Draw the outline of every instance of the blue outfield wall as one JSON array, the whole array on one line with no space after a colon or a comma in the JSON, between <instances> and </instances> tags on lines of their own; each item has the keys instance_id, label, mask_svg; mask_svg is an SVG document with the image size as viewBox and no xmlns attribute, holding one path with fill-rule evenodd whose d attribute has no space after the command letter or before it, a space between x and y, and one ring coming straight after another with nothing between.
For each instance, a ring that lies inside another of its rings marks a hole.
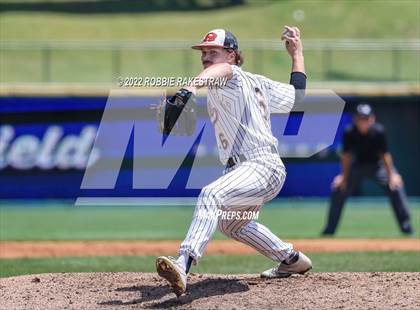
<instances>
[{"instance_id":1,"label":"blue outfield wall","mask_svg":"<svg viewBox=\"0 0 420 310\"><path fill-rule=\"evenodd\" d=\"M80 189L87 162L108 97L59 96L55 97L0 97L0 199L27 198L71 198L97 196L129 197L149 196L197 196L201 188L185 189L185 167L180 168L177 175L178 179L170 183L169 187L164 189L133 189L133 149L134 133L130 138L114 189ZM339 170L338 154L343 130L351 121L351 111L359 101L369 101L374 107L378 118L387 128L388 138L398 169L404 176L408 194L419 196L419 149L420 133L418 120L420 119L418 97L359 97L353 96L343 98L346 102L346 107L340 121L334 142L325 150L309 158L283 158L287 171L286 182L280 194L282 196L327 196L330 192L330 183ZM135 97L137 106L144 108L141 121L144 129L151 134L142 137L147 157L182 156L176 149L162 153L152 146L152 141L146 139L160 139L154 115L149 106L159 101L159 97L144 97ZM202 141L207 152L203 156L214 157L217 150L214 134L208 119L205 104L205 98L199 98L197 131L206 126ZM272 116L272 130L281 142L281 135L285 134L289 135L298 134L303 115L296 113L290 115ZM214 179L221 173L223 166L210 163L208 167L201 167L199 173ZM367 183L358 193L381 194L376 188ZM322 123L329 120L329 115L316 115L316 122ZM107 156L112 159L118 158L117 151L111 149ZM151 170L151 176L160 169ZM129 104L123 108L131 108Z\"/></svg>"}]
</instances>

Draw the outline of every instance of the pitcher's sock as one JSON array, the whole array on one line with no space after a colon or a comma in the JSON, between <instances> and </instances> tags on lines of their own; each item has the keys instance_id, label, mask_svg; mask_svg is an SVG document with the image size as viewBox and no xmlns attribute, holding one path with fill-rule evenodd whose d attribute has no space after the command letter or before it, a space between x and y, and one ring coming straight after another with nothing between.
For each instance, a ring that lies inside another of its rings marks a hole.
<instances>
[{"instance_id":1,"label":"pitcher's sock","mask_svg":"<svg viewBox=\"0 0 420 310\"><path fill-rule=\"evenodd\" d=\"M295 263L299 258L299 252L293 251L286 260L281 263L285 263L283 264L288 265Z\"/></svg>"},{"instance_id":2,"label":"pitcher's sock","mask_svg":"<svg viewBox=\"0 0 420 310\"><path fill-rule=\"evenodd\" d=\"M188 259L186 267L186 273L188 274L190 268L193 261L193 258L192 257L188 257Z\"/></svg>"}]
</instances>

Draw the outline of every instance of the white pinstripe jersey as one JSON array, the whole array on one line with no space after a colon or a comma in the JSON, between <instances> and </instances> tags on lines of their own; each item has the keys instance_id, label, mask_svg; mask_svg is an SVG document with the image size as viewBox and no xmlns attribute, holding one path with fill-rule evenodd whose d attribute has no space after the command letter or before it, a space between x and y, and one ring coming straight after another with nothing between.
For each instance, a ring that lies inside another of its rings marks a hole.
<instances>
[{"instance_id":1,"label":"white pinstripe jersey","mask_svg":"<svg viewBox=\"0 0 420 310\"><path fill-rule=\"evenodd\" d=\"M215 132L219 153L220 161L225 165L230 157L241 154L245 154L259 148L274 146L277 147L278 142L271 132L270 113L289 113L293 106L295 99L295 91L292 85L282 83L271 80L261 75L258 75L243 71L240 67L232 65L233 75L231 79L222 87L209 87L207 98L207 107L210 118L215 128Z\"/></svg>"}]
</instances>

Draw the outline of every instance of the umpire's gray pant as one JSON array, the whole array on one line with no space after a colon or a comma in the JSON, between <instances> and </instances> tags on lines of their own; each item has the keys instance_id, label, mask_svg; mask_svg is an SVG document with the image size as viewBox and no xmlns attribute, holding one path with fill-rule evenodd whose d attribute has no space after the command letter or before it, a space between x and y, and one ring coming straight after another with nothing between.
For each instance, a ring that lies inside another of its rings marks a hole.
<instances>
[{"instance_id":1,"label":"umpire's gray pant","mask_svg":"<svg viewBox=\"0 0 420 310\"><path fill-rule=\"evenodd\" d=\"M403 233L409 234L412 233L412 228L410 222L410 217L407 199L403 186L394 190L390 190L388 183L388 176L384 164L380 162L373 164L365 164L353 163L350 170L347 182L347 189L344 191L339 188L333 189L331 196L327 224L322 234L334 234L336 230L346 200L360 184L364 178L369 178L373 180L384 189L388 196L392 205L393 210L399 225L400 229Z\"/></svg>"}]
</instances>

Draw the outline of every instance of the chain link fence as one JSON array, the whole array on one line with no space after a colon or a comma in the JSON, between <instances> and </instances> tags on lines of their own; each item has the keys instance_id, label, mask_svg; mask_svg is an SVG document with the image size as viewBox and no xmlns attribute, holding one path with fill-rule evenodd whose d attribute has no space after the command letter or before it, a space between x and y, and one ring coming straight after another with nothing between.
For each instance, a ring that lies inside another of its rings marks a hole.
<instances>
[{"instance_id":1,"label":"chain link fence","mask_svg":"<svg viewBox=\"0 0 420 310\"><path fill-rule=\"evenodd\" d=\"M189 48L194 42L188 41L118 42L87 42L73 41L69 42L1 41L0 46L0 83L96 83L101 84L114 83L120 77L133 77L158 76L162 77L181 76L187 77L196 75L201 70L200 53ZM369 40L304 40L306 68L309 78L314 81L420 81L420 40ZM278 80L287 79L290 71L290 60L280 40L255 40L253 41L242 41L240 46L245 56L244 70L265 75Z\"/></svg>"}]
</instances>

